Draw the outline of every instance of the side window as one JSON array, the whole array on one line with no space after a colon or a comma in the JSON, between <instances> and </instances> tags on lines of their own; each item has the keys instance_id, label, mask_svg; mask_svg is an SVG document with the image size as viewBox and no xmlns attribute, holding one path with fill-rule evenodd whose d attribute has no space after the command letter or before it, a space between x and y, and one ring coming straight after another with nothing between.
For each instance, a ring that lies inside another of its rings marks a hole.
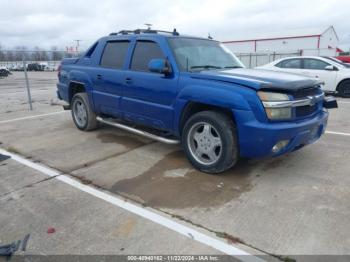
<instances>
[{"instance_id":1,"label":"side window","mask_svg":"<svg viewBox=\"0 0 350 262\"><path fill-rule=\"evenodd\" d=\"M301 59L289 59L287 60L281 61L281 62L276 65L276 66L281 68L296 69L301 69Z\"/></svg>"},{"instance_id":2,"label":"side window","mask_svg":"<svg viewBox=\"0 0 350 262\"><path fill-rule=\"evenodd\" d=\"M320 70L324 70L326 66L331 65L323 61L315 59L304 59L304 69Z\"/></svg>"},{"instance_id":3,"label":"side window","mask_svg":"<svg viewBox=\"0 0 350 262\"><path fill-rule=\"evenodd\" d=\"M131 65L131 70L138 71L149 71L148 68L148 64L151 59L160 58L166 59L162 51L157 43L149 41L137 41L135 49L133 55Z\"/></svg>"},{"instance_id":4,"label":"side window","mask_svg":"<svg viewBox=\"0 0 350 262\"><path fill-rule=\"evenodd\" d=\"M107 42L107 43L103 52L103 53L100 64L103 67L118 69L121 69L124 63L128 49L129 45L129 41L118 41L116 42Z\"/></svg>"}]
</instances>

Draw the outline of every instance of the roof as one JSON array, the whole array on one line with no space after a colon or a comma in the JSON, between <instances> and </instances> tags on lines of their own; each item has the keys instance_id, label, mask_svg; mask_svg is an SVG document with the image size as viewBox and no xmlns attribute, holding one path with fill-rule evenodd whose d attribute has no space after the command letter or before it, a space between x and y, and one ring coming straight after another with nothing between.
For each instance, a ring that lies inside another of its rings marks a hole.
<instances>
[{"instance_id":1,"label":"roof","mask_svg":"<svg viewBox=\"0 0 350 262\"><path fill-rule=\"evenodd\" d=\"M267 32L262 32L248 33L229 40L230 41L223 41L223 43L238 42L243 42L267 40L271 40L284 39L293 38L312 37L316 37L320 36L324 33L330 29L334 30L335 33L337 37L338 39L338 37L333 26L330 26L326 28L322 27L323 28L301 28L289 29L281 31Z\"/></svg>"},{"instance_id":2,"label":"roof","mask_svg":"<svg viewBox=\"0 0 350 262\"><path fill-rule=\"evenodd\" d=\"M160 38L158 37L175 38L190 38L195 39L210 40L218 42L217 40L213 40L209 35L208 38L198 36L188 35L179 34L175 27L173 31L168 31L153 29L146 29L126 30L122 30L118 32L113 32L108 35L101 38L102 39L127 39L136 37L136 38L145 36L147 37Z\"/></svg>"},{"instance_id":3,"label":"roof","mask_svg":"<svg viewBox=\"0 0 350 262\"><path fill-rule=\"evenodd\" d=\"M206 40L210 41L219 42L218 40L212 39L207 38L203 37L188 35L178 35L180 36L162 33L156 33L158 34L150 33L143 33L145 34L140 34L114 35L109 35L101 38L99 39L105 41L124 40L129 40L135 38L137 39L142 38L140 39L147 38L151 39L168 38L184 38L193 39Z\"/></svg>"}]
</instances>

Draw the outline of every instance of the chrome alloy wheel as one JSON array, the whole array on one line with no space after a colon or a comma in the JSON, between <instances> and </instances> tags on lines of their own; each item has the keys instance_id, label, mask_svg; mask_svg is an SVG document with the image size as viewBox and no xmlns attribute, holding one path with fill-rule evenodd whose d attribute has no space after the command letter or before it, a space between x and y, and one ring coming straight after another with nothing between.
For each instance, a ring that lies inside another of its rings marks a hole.
<instances>
[{"instance_id":1,"label":"chrome alloy wheel","mask_svg":"<svg viewBox=\"0 0 350 262\"><path fill-rule=\"evenodd\" d=\"M195 159L200 163L204 165L211 165L217 162L221 156L222 150L222 140L218 132L211 124L204 122L200 122L193 125L190 130L188 134L187 141L188 147L189 145L190 152Z\"/></svg>"},{"instance_id":2,"label":"chrome alloy wheel","mask_svg":"<svg viewBox=\"0 0 350 262\"><path fill-rule=\"evenodd\" d=\"M76 122L80 127L84 127L87 123L87 112L85 104L79 99L78 99L74 101L73 108L73 112L74 118Z\"/></svg>"}]
</instances>

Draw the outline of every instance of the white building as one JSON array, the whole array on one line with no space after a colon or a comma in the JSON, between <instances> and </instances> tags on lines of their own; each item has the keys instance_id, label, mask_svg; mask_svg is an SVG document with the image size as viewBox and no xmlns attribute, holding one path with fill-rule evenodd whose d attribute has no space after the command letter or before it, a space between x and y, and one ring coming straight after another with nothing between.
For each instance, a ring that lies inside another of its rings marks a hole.
<instances>
[{"instance_id":1,"label":"white building","mask_svg":"<svg viewBox=\"0 0 350 262\"><path fill-rule=\"evenodd\" d=\"M333 26L329 26L328 28L319 29L315 28L291 30L286 30L282 32L264 33L254 34L250 36L239 37L235 39L231 39L230 41L224 41L225 45L235 53L298 53L302 55L325 55L334 56L342 50L337 48L339 41L337 34Z\"/></svg>"}]
</instances>

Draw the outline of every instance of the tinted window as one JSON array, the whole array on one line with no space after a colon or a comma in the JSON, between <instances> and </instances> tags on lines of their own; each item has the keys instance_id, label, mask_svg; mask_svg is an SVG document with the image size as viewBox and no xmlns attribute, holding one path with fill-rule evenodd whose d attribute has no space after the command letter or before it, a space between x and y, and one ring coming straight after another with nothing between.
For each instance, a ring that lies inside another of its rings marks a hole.
<instances>
[{"instance_id":1,"label":"tinted window","mask_svg":"<svg viewBox=\"0 0 350 262\"><path fill-rule=\"evenodd\" d=\"M121 69L124 63L128 48L129 42L125 41L121 42L108 42L104 50L101 60L101 66L110 68Z\"/></svg>"},{"instance_id":2,"label":"tinted window","mask_svg":"<svg viewBox=\"0 0 350 262\"><path fill-rule=\"evenodd\" d=\"M304 59L304 69L322 70L324 70L326 66L331 65L323 61L315 59Z\"/></svg>"},{"instance_id":3,"label":"tinted window","mask_svg":"<svg viewBox=\"0 0 350 262\"><path fill-rule=\"evenodd\" d=\"M282 68L296 69L300 69L301 67L301 59L288 59L290 60L286 60L282 61L275 66Z\"/></svg>"},{"instance_id":4,"label":"tinted window","mask_svg":"<svg viewBox=\"0 0 350 262\"><path fill-rule=\"evenodd\" d=\"M135 50L134 51L131 65L131 69L137 71L149 71L148 68L148 64L151 59L160 58L166 59L162 51L157 43L148 41L138 41L136 44Z\"/></svg>"}]
</instances>

